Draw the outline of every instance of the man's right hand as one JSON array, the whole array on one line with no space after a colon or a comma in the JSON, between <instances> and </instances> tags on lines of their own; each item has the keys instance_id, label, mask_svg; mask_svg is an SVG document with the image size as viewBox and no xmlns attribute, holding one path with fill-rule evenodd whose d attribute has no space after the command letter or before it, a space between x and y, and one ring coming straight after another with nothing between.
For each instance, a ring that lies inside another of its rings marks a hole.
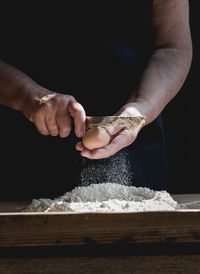
<instances>
[{"instance_id":1,"label":"man's right hand","mask_svg":"<svg viewBox=\"0 0 200 274\"><path fill-rule=\"evenodd\" d=\"M71 130L71 116L74 119L75 133L77 137L82 137L85 131L86 117L85 111L81 104L77 102L73 96L56 93L41 87L40 87L29 90L26 90L24 98L21 105L21 110L26 117L34 123L40 133L44 135L49 135L54 136L67 137Z\"/></svg>"}]
</instances>

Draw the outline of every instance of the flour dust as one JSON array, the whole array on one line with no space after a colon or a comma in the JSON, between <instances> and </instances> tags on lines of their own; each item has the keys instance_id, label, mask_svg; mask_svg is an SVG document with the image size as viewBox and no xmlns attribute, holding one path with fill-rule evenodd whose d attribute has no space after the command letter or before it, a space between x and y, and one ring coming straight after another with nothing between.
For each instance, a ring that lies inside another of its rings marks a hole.
<instances>
[{"instance_id":1,"label":"flour dust","mask_svg":"<svg viewBox=\"0 0 200 274\"><path fill-rule=\"evenodd\" d=\"M127 151L126 150L122 150L110 157L105 159L95 160L91 160L84 158L82 158L82 168L81 168L79 181L80 181L79 185L82 186L88 186L92 184L105 183L107 182L120 184L128 186L130 186L133 184L134 178L133 170L131 169L130 158Z\"/></svg>"},{"instance_id":2,"label":"flour dust","mask_svg":"<svg viewBox=\"0 0 200 274\"><path fill-rule=\"evenodd\" d=\"M84 158L80 159L82 160L78 185L70 191L61 196L54 199L48 199L44 198L38 199L33 199L32 201L25 211L48 212L52 211L71 212L123 212L146 211L158 211L175 210L181 206L172 198L168 192L164 191L155 191L149 188L133 186L134 184L134 174L132 168L131 170L130 158L126 150L122 150L108 159L96 160L91 160Z\"/></svg>"}]
</instances>

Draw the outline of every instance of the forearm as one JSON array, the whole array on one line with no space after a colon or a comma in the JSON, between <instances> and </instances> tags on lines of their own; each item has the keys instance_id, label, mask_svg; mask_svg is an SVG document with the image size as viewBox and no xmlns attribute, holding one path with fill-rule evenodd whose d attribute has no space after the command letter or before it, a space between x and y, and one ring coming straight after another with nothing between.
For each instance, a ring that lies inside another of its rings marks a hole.
<instances>
[{"instance_id":1,"label":"forearm","mask_svg":"<svg viewBox=\"0 0 200 274\"><path fill-rule=\"evenodd\" d=\"M2 104L12 108L16 110L21 110L21 105L23 101L23 100L26 96L26 90L32 90L40 86L35 82L28 76L22 72L8 64L0 60L0 104Z\"/></svg>"},{"instance_id":2,"label":"forearm","mask_svg":"<svg viewBox=\"0 0 200 274\"><path fill-rule=\"evenodd\" d=\"M138 110L146 117L146 124L148 124L154 120L162 111L165 107L179 91L185 80L191 65L192 53L191 49L163 48L156 50L150 59L148 64L143 73L137 86L131 95L128 103L138 104L137 105Z\"/></svg>"}]
</instances>

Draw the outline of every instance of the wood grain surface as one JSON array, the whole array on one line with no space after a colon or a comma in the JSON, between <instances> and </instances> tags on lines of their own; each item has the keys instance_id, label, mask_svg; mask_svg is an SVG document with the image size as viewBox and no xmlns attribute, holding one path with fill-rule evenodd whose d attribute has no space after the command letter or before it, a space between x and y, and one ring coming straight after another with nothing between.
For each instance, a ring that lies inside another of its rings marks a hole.
<instances>
[{"instance_id":1,"label":"wood grain surface","mask_svg":"<svg viewBox=\"0 0 200 274\"><path fill-rule=\"evenodd\" d=\"M127 243L170 242L200 242L200 211L184 211L180 212L152 212L128 213L96 214L94 213L72 214L53 213L43 214L25 213L21 214L15 213L0 214L0 246L25 246L29 245L33 246L48 245L77 245L86 244L89 242L93 242L97 244L110 244L118 242Z\"/></svg>"},{"instance_id":2,"label":"wood grain surface","mask_svg":"<svg viewBox=\"0 0 200 274\"><path fill-rule=\"evenodd\" d=\"M92 258L84 257L72 258L68 257L50 258L16 258L0 259L0 270L2 274L37 274L41 273L46 274L77 274L81 273L94 274L92 273L101 274L117 274L121 273L148 274L186 274L196 274L200 273L200 255L179 255L175 256L131 256L127 257L123 256L115 257L112 256L108 257L97 257Z\"/></svg>"},{"instance_id":3,"label":"wood grain surface","mask_svg":"<svg viewBox=\"0 0 200 274\"><path fill-rule=\"evenodd\" d=\"M200 209L191 209L175 211L157 212L111 213L22 213L24 207L28 205L29 201L19 201L7 202L0 202L0 274L32 274L36 273L53 274L75 274L84 273L89 274L134 273L183 274L200 273ZM186 202L198 204L200 198L200 194L175 195L174 199L181 203ZM98 246L104 246L103 251L98 254ZM87 247L91 250L91 256L83 249ZM156 253L153 248L155 245L158 247ZM64 248L64 251L60 252L57 249ZM131 247L134 247L134 252L130 252ZM166 246L172 246L168 250ZM10 252L13 248L15 252ZM191 248L194 244L195 249ZM113 247L111 250L109 246Z\"/></svg>"},{"instance_id":4,"label":"wood grain surface","mask_svg":"<svg viewBox=\"0 0 200 274\"><path fill-rule=\"evenodd\" d=\"M158 212L160 211L148 212L116 213L69 213L61 212L39 213L11 212L11 206L8 211L0 213L0 246L24 246L67 245L84 245L88 243L103 244L110 244L123 243L127 244L140 243L155 243L178 242L200 242L200 210L196 209ZM18 203L14 201L12 206L19 209L24 207L25 202ZM193 199L197 200L197 196Z\"/></svg>"}]
</instances>

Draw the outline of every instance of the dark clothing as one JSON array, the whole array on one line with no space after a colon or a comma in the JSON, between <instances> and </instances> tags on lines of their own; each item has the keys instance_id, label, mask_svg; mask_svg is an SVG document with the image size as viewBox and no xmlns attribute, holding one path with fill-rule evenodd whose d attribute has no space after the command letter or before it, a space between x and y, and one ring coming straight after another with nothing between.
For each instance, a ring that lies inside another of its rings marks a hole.
<instances>
[{"instance_id":1,"label":"dark clothing","mask_svg":"<svg viewBox=\"0 0 200 274\"><path fill-rule=\"evenodd\" d=\"M132 90L152 51L152 44L153 32L151 27L152 1L135 0L134 4L135 8L132 8L132 1L127 1L125 6L122 2L103 3L95 0L92 4L88 5L83 1L74 2L64 1L58 3L51 1L46 6L42 0L38 5L36 1L29 1L21 6L17 2L12 9L8 6L6 10L1 9L0 28L1 33L0 58L22 70L37 82L54 91L63 93L70 92L84 107L88 115L101 115L112 114L120 108L128 99Z\"/></svg>"},{"instance_id":2,"label":"dark clothing","mask_svg":"<svg viewBox=\"0 0 200 274\"><path fill-rule=\"evenodd\" d=\"M2 15L0 20L1 32L0 58L18 68L24 72L41 85L53 91L73 95L83 106L88 116L103 115L112 115L126 103L144 68L153 49L153 30L151 25L152 7L152 1L144 0L134 1L134 8L132 8L132 1L113 3L94 2L88 6L84 1L72 4L51 2L42 1L38 4L29 1L21 7L18 2L16 7L1 9ZM10 185L14 184L16 188L30 195L51 195L55 196L71 189L78 184L80 171L83 165L94 166L108 165L115 156L102 160L83 160L74 147L77 140L73 133L68 138L62 139L58 137L43 136L39 134L34 126L19 113L3 107L1 111L1 137L2 152L1 157L5 183ZM131 183L156 189L166 189L167 175L164 139L161 117L143 129L135 142L125 150L133 172ZM49 194L44 191L47 185ZM102 182L102 177L96 181Z\"/></svg>"}]
</instances>

